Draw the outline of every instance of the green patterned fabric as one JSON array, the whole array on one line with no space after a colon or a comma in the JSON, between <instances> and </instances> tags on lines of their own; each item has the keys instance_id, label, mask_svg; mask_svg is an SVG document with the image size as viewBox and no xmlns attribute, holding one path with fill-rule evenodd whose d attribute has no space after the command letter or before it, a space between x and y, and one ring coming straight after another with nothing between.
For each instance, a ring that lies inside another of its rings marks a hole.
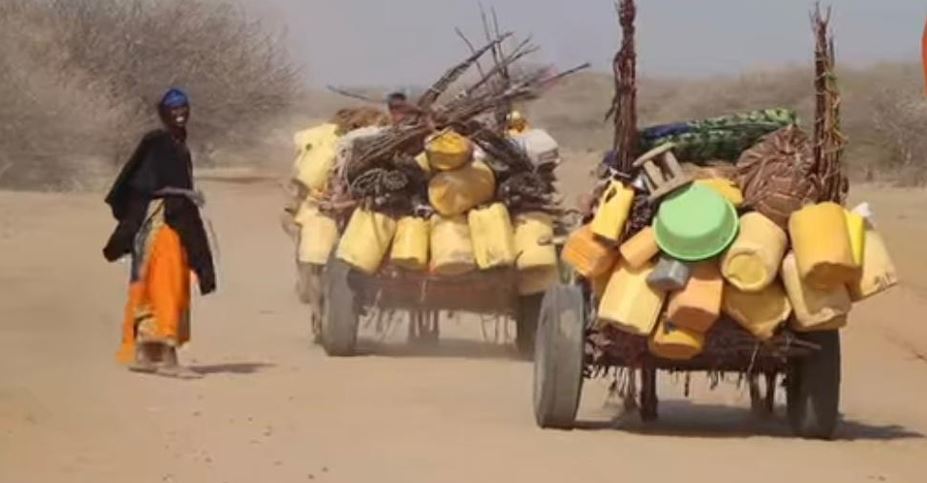
<instances>
[{"instance_id":1,"label":"green patterned fabric","mask_svg":"<svg viewBox=\"0 0 927 483\"><path fill-rule=\"evenodd\" d=\"M677 124L650 127L641 132L641 147L643 152L660 145L671 142L676 144L674 152L680 160L690 162L717 160L736 161L742 153L754 145L764 136L789 125L798 124L797 113L787 109L766 109Z\"/></svg>"}]
</instances>

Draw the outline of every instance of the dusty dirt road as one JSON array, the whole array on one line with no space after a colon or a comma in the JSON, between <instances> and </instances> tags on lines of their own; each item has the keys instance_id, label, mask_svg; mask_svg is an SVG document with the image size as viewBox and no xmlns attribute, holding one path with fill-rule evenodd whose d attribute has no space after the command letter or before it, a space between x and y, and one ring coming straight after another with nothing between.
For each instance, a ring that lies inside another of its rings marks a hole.
<instances>
[{"instance_id":1,"label":"dusty dirt road","mask_svg":"<svg viewBox=\"0 0 927 483\"><path fill-rule=\"evenodd\" d=\"M584 429L568 432L542 431L535 428L530 404L531 364L515 360L507 346L483 342L474 321L449 322L453 337L435 354L401 344L375 346L378 355L332 360L308 343L306 315L292 293L292 249L276 222L281 199L272 183L240 184L204 183L221 246L219 294L195 301L194 341L181 355L207 377L197 381L179 381L128 373L114 363L128 267L105 264L99 250L112 225L98 195L47 195L0 192L0 482L106 482L502 482L643 481L736 482L927 482L927 327L922 314L927 310L926 195L908 192L863 190L856 197L871 200L907 284L857 308L844 340L843 427L836 442L808 442L790 438L781 414L774 421L760 421L750 414L745 392L729 385L710 392L704 379L695 381L689 401L669 376L661 379L661 422L647 427L607 405L602 382L587 385L581 417Z\"/></svg>"}]
</instances>

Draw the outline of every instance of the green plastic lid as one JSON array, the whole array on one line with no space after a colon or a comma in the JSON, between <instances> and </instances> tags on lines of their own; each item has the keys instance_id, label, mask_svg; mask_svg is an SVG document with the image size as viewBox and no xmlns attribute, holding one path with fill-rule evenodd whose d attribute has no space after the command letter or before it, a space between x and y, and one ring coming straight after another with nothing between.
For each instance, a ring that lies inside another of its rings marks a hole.
<instances>
[{"instance_id":1,"label":"green plastic lid","mask_svg":"<svg viewBox=\"0 0 927 483\"><path fill-rule=\"evenodd\" d=\"M661 204L653 224L657 244L662 251L674 258L684 261L698 261L710 259L720 254L729 247L738 234L739 222L735 207L727 200L713 189L697 184L693 184L665 198Z\"/></svg>"}]
</instances>

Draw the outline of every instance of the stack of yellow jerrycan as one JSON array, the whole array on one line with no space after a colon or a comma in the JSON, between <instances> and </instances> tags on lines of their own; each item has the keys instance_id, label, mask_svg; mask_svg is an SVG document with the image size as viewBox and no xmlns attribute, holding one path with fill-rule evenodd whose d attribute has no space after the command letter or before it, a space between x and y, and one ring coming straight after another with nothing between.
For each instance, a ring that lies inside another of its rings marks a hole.
<instances>
[{"instance_id":1,"label":"stack of yellow jerrycan","mask_svg":"<svg viewBox=\"0 0 927 483\"><path fill-rule=\"evenodd\" d=\"M337 124L327 123L299 133L295 136L298 149L298 156L294 166L296 179L313 193L317 195L326 190L336 155L336 149L339 138L337 132Z\"/></svg>"},{"instance_id":2,"label":"stack of yellow jerrycan","mask_svg":"<svg viewBox=\"0 0 927 483\"><path fill-rule=\"evenodd\" d=\"M838 330L846 325L852 303L881 292L898 283L897 272L876 229L867 203L849 211L837 203L827 202L807 205L792 213L786 230L766 216L744 205L744 197L735 181L715 176L696 180L660 199L652 226L641 229L625 240L626 224L636 199L633 186L610 180L589 223L570 234L561 258L588 281L598 304L597 321L631 334L650 337L649 348L655 355L669 359L685 359L698 356L717 321L724 315L761 341L771 339L786 323L795 331Z\"/></svg>"},{"instance_id":3,"label":"stack of yellow jerrycan","mask_svg":"<svg viewBox=\"0 0 927 483\"><path fill-rule=\"evenodd\" d=\"M296 133L293 140L297 150L297 158L294 163L294 179L306 189L307 197L301 201L294 218L294 222L299 228L297 255L299 262L317 265L325 265L338 240L338 230L335 220L320 211L316 202L317 197L325 192L330 174L335 162L336 148L340 138L337 133L337 124L325 123L318 126Z\"/></svg>"},{"instance_id":4,"label":"stack of yellow jerrycan","mask_svg":"<svg viewBox=\"0 0 927 483\"><path fill-rule=\"evenodd\" d=\"M465 136L452 129L445 129L426 138L423 152L414 158L428 178L428 206L417 206L412 214L395 218L363 208L356 209L347 224L336 251L336 256L364 273L373 274L380 270L384 263L401 270L424 272L439 276L460 276L474 271L513 268L518 270L518 292L523 295L531 295L544 292L559 279L558 259L554 243L554 220L551 215L537 210L512 214L504 203L496 201L496 175L484 160L485 154ZM318 254L312 253L315 258L322 260L321 245Z\"/></svg>"}]
</instances>

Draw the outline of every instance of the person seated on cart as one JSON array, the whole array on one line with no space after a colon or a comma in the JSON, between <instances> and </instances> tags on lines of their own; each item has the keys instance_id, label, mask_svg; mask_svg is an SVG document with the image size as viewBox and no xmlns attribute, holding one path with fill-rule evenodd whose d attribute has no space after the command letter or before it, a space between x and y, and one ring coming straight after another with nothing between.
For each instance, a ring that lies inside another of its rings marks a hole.
<instances>
[{"instance_id":1,"label":"person seated on cart","mask_svg":"<svg viewBox=\"0 0 927 483\"><path fill-rule=\"evenodd\" d=\"M400 125L416 113L416 109L409 103L408 98L404 93L396 91L387 96L387 108L392 121L393 125Z\"/></svg>"},{"instance_id":2,"label":"person seated on cart","mask_svg":"<svg viewBox=\"0 0 927 483\"><path fill-rule=\"evenodd\" d=\"M507 131L510 136L516 136L525 133L529 128L527 120L521 112L517 110L513 110L506 118L506 124Z\"/></svg>"}]
</instances>

